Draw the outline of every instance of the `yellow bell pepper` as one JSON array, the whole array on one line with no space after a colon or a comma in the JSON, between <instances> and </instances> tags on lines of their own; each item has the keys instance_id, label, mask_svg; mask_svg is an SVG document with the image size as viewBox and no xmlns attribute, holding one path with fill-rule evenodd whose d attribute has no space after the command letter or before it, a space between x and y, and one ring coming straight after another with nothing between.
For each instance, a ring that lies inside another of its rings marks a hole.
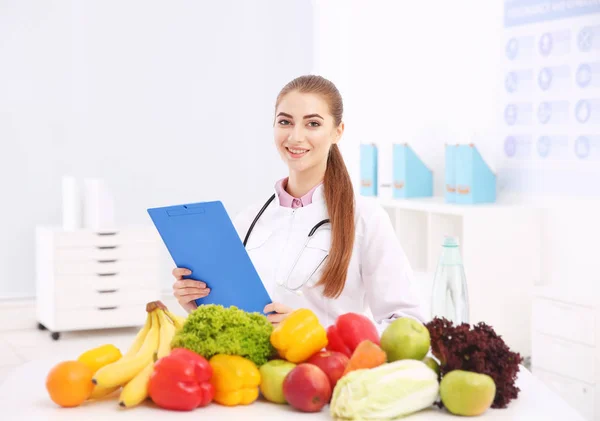
<instances>
[{"instance_id":1,"label":"yellow bell pepper","mask_svg":"<svg viewBox=\"0 0 600 421\"><path fill-rule=\"evenodd\" d=\"M78 358L78 360L88 366L94 373L101 368L120 359L122 355L119 349L115 346L111 344L107 344L89 350L81 354Z\"/></svg>"},{"instance_id":2,"label":"yellow bell pepper","mask_svg":"<svg viewBox=\"0 0 600 421\"><path fill-rule=\"evenodd\" d=\"M111 344L106 344L86 351L79 356L77 360L88 366L94 373L101 368L107 365L115 362L123 357L119 349L115 346ZM106 388L99 385L95 385L88 399L98 399L108 395L120 388L122 386L118 386Z\"/></svg>"},{"instance_id":3,"label":"yellow bell pepper","mask_svg":"<svg viewBox=\"0 0 600 421\"><path fill-rule=\"evenodd\" d=\"M328 341L325 328L320 324L316 315L310 309L298 309L293 312L276 327L271 334L270 339L272 345L278 352L281 358L293 363L299 363L304 362L327 345Z\"/></svg>"},{"instance_id":4,"label":"yellow bell pepper","mask_svg":"<svg viewBox=\"0 0 600 421\"><path fill-rule=\"evenodd\" d=\"M259 395L259 387L261 380L260 372L256 365L251 361L240 356L217 354L208 361L213 370L213 374L211 378L211 382L215 390L214 401L225 406L248 405L255 401Z\"/></svg>"}]
</instances>

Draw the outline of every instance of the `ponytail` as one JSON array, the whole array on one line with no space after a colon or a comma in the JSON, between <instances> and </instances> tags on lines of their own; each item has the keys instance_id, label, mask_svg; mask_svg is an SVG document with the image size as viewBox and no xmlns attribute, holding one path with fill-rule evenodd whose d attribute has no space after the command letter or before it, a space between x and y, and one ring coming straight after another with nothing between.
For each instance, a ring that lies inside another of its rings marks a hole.
<instances>
[{"instance_id":1,"label":"ponytail","mask_svg":"<svg viewBox=\"0 0 600 421\"><path fill-rule=\"evenodd\" d=\"M351 180L337 144L333 144L330 149L324 181L324 188L325 198L332 230L331 248L323 274L317 285L322 285L324 289L324 295L329 298L337 298L344 289L348 269L352 253L355 236L355 226L354 219L355 211L354 194Z\"/></svg>"}]
</instances>

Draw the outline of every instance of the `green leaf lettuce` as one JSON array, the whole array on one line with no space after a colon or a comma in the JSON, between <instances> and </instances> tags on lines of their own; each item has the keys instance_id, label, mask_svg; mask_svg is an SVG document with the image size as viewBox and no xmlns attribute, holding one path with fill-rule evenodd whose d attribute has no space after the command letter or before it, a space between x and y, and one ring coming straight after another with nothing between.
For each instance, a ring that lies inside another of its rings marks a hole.
<instances>
[{"instance_id":1,"label":"green leaf lettuce","mask_svg":"<svg viewBox=\"0 0 600 421\"><path fill-rule=\"evenodd\" d=\"M209 304L202 306L190 313L181 330L177 332L171 344L172 348L186 348L199 354L208 359L217 354L238 355L253 361L257 366L261 366L271 357L275 355L275 351L270 342L270 335L274 328L263 314L246 312L234 306L226 308L220 305Z\"/></svg>"}]
</instances>

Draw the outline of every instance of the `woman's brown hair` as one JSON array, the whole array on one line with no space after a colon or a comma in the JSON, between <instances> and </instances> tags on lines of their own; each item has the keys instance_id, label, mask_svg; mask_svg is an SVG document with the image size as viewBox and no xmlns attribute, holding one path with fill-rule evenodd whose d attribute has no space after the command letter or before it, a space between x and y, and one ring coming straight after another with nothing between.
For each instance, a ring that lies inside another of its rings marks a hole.
<instances>
[{"instance_id":1,"label":"woman's brown hair","mask_svg":"<svg viewBox=\"0 0 600 421\"><path fill-rule=\"evenodd\" d=\"M324 190L326 203L332 231L332 244L323 274L317 285L322 285L324 289L324 295L329 298L337 298L344 288L354 243L355 231L354 217L355 213L355 203L352 183L338 145L333 143L329 152L324 180ZM328 104L330 113L333 117L336 128L342 123L343 103L340 93L334 84L321 76L311 75L305 75L297 78L288 83L278 95L276 103L276 110L284 96L291 92L309 93L321 95Z\"/></svg>"}]
</instances>

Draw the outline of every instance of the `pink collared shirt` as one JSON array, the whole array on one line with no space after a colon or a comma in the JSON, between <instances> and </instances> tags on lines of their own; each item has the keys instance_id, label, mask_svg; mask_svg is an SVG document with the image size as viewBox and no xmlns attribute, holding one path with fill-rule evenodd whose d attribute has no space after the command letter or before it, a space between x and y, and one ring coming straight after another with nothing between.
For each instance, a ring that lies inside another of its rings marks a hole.
<instances>
[{"instance_id":1,"label":"pink collared shirt","mask_svg":"<svg viewBox=\"0 0 600 421\"><path fill-rule=\"evenodd\" d=\"M310 190L310 191L300 198L296 198L290 195L285 189L289 178L287 177L282 179L277 182L275 187L279 200L281 206L295 209L301 207L306 206L312 203L312 199L314 191L323 183L319 184Z\"/></svg>"}]
</instances>

